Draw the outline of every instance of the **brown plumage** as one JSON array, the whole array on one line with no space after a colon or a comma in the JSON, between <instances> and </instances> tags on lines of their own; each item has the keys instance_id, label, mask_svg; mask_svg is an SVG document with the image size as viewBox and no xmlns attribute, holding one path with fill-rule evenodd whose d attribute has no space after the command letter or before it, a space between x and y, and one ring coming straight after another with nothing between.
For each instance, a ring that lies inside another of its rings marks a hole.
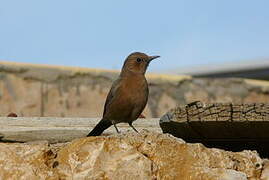
<instances>
[{"instance_id":1,"label":"brown plumage","mask_svg":"<svg viewBox=\"0 0 269 180\"><path fill-rule=\"evenodd\" d=\"M149 56L143 53L136 52L129 55L126 59L122 68L119 78L113 83L111 88L109 92L104 106L103 117L99 123L95 127L87 136L97 136L101 134L106 129L113 125L116 129L119 134L119 131L116 125L118 123L128 123L137 133L138 131L133 127L132 122L136 120L144 109L147 103L149 91L147 81L145 77L145 73L150 62L154 59L158 58L160 56Z\"/></svg>"},{"instance_id":2,"label":"brown plumage","mask_svg":"<svg viewBox=\"0 0 269 180\"><path fill-rule=\"evenodd\" d=\"M8 114L7 117L18 117L17 114L16 114L12 112Z\"/></svg>"}]
</instances>

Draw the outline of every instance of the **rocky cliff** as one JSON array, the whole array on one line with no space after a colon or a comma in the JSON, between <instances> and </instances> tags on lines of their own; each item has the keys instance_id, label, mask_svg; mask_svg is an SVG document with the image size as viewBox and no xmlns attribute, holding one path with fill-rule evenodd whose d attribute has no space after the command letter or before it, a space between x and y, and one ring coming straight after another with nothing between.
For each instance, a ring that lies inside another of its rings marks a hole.
<instances>
[{"instance_id":1,"label":"rocky cliff","mask_svg":"<svg viewBox=\"0 0 269 180\"><path fill-rule=\"evenodd\" d=\"M46 116L69 117L100 117L102 113L105 99L112 82L118 75L118 71L112 71L81 68L54 66L38 65L4 62L0 62L0 116L5 116L11 112L15 112L20 116ZM150 93L149 101L144 113L148 117L159 117L177 105L184 105L187 103L198 100L208 103L219 102L248 103L269 102L269 82L261 81L238 79L193 79L187 76L173 76L148 74L147 77L149 83Z\"/></svg>"}]
</instances>

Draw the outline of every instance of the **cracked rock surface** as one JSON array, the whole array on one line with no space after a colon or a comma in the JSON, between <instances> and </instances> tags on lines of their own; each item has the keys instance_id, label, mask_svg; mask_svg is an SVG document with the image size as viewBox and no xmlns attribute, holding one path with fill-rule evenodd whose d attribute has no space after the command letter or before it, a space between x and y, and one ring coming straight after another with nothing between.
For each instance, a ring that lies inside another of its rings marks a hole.
<instances>
[{"instance_id":1,"label":"cracked rock surface","mask_svg":"<svg viewBox=\"0 0 269 180\"><path fill-rule=\"evenodd\" d=\"M81 138L68 143L60 144L49 144L45 142L27 143L0 143L0 179L47 179L51 180L58 179L139 179L165 179L200 180L243 180L248 179L255 180L268 178L268 161L260 158L256 151L231 152L213 148L207 148L201 144L192 144L186 143L182 140L167 134L163 134L145 131L143 131L139 134L135 133L129 133L117 135Z\"/></svg>"}]
</instances>

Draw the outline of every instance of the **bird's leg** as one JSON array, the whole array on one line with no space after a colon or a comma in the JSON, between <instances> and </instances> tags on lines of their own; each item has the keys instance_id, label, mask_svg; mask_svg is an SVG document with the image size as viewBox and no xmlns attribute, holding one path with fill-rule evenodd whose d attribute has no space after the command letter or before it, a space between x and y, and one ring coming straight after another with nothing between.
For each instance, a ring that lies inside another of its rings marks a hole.
<instances>
[{"instance_id":1,"label":"bird's leg","mask_svg":"<svg viewBox=\"0 0 269 180\"><path fill-rule=\"evenodd\" d=\"M120 132L117 127L115 123L113 123L114 126L118 134L119 132L120 134Z\"/></svg>"},{"instance_id":2,"label":"bird's leg","mask_svg":"<svg viewBox=\"0 0 269 180\"><path fill-rule=\"evenodd\" d=\"M130 124L129 122L130 127L132 127L132 128L135 132L139 133L134 127L131 122Z\"/></svg>"}]
</instances>

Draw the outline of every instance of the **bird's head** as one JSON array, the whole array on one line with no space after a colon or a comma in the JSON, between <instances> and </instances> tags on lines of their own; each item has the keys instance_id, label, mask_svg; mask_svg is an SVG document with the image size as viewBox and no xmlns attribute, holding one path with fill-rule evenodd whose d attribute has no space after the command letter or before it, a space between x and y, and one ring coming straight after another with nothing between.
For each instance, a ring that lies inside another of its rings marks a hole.
<instances>
[{"instance_id":1,"label":"bird's head","mask_svg":"<svg viewBox=\"0 0 269 180\"><path fill-rule=\"evenodd\" d=\"M139 52L135 52L133 53L132 53L127 57L125 61L122 70L122 74L123 72L127 73L130 72L138 74L145 74L146 71L149 64L152 60L161 57L159 56L149 56L144 53Z\"/></svg>"}]
</instances>

